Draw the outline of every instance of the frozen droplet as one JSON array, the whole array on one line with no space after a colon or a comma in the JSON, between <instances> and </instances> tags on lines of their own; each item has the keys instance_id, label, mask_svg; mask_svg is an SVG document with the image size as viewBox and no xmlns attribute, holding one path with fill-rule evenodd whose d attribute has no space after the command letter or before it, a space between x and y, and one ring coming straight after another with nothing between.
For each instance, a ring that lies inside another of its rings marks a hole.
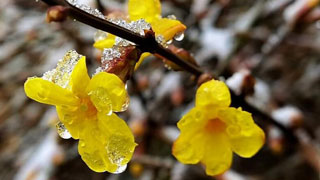
<instances>
[{"instance_id":1,"label":"frozen droplet","mask_svg":"<svg viewBox=\"0 0 320 180\"><path fill-rule=\"evenodd\" d=\"M177 33L174 37L175 40L178 41L182 41L184 38L184 32L181 32Z\"/></svg>"},{"instance_id":2,"label":"frozen droplet","mask_svg":"<svg viewBox=\"0 0 320 180\"><path fill-rule=\"evenodd\" d=\"M62 122L58 122L56 126L57 130L58 133L61 138L65 139L69 139L71 138L71 134L70 133L66 128Z\"/></svg>"},{"instance_id":3,"label":"frozen droplet","mask_svg":"<svg viewBox=\"0 0 320 180\"><path fill-rule=\"evenodd\" d=\"M172 39L166 42L168 45L172 44L173 40Z\"/></svg>"},{"instance_id":4,"label":"frozen droplet","mask_svg":"<svg viewBox=\"0 0 320 180\"><path fill-rule=\"evenodd\" d=\"M99 30L94 34L94 41L98 41L103 40L107 38L107 33L103 31Z\"/></svg>"},{"instance_id":5,"label":"frozen droplet","mask_svg":"<svg viewBox=\"0 0 320 180\"><path fill-rule=\"evenodd\" d=\"M107 115L111 115L112 113L112 103L109 97L109 95L106 89L101 87L99 87L93 91L89 92L90 99L91 101L94 105L97 110L106 114Z\"/></svg>"},{"instance_id":6,"label":"frozen droplet","mask_svg":"<svg viewBox=\"0 0 320 180\"><path fill-rule=\"evenodd\" d=\"M81 147L85 147L86 144L84 143L86 142L80 141L80 145Z\"/></svg>"},{"instance_id":7,"label":"frozen droplet","mask_svg":"<svg viewBox=\"0 0 320 180\"><path fill-rule=\"evenodd\" d=\"M122 106L121 111L126 111L127 110L130 103L130 99L128 98L127 97L126 101Z\"/></svg>"},{"instance_id":8,"label":"frozen droplet","mask_svg":"<svg viewBox=\"0 0 320 180\"><path fill-rule=\"evenodd\" d=\"M120 58L121 57L121 53L120 52L117 48L113 47L114 48L105 48L103 52L102 59L102 64L104 60L105 61L109 61L112 60L116 58Z\"/></svg>"},{"instance_id":9,"label":"frozen droplet","mask_svg":"<svg viewBox=\"0 0 320 180\"><path fill-rule=\"evenodd\" d=\"M120 166L118 166L118 169L114 172L113 173L113 174L117 174L121 173L125 171L127 167L127 164Z\"/></svg>"},{"instance_id":10,"label":"frozen droplet","mask_svg":"<svg viewBox=\"0 0 320 180\"><path fill-rule=\"evenodd\" d=\"M177 19L175 15L168 15L167 18L169 19L176 20Z\"/></svg>"},{"instance_id":11,"label":"frozen droplet","mask_svg":"<svg viewBox=\"0 0 320 180\"><path fill-rule=\"evenodd\" d=\"M86 11L85 12L97 17L102 18L100 19L105 19L104 15L98 10L96 9L94 9L87 5L83 4L79 4L77 0L67 0L69 4L70 3L73 7L74 6L77 8L81 9L82 11Z\"/></svg>"},{"instance_id":12,"label":"frozen droplet","mask_svg":"<svg viewBox=\"0 0 320 180\"><path fill-rule=\"evenodd\" d=\"M227 127L226 131L229 136L233 137L238 136L241 131L241 128L239 126L235 125L231 125Z\"/></svg>"},{"instance_id":13,"label":"frozen droplet","mask_svg":"<svg viewBox=\"0 0 320 180\"><path fill-rule=\"evenodd\" d=\"M157 43L158 43L164 47L167 48L168 46L166 41L165 40L164 36L163 35L160 35L156 36L156 39Z\"/></svg>"}]
</instances>

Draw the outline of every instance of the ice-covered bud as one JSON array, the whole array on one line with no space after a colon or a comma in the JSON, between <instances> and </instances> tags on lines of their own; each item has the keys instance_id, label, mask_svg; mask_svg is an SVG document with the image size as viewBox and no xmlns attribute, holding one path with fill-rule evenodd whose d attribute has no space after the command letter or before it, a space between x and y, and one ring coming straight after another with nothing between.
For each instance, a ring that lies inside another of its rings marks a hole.
<instances>
[{"instance_id":1,"label":"ice-covered bud","mask_svg":"<svg viewBox=\"0 0 320 180\"><path fill-rule=\"evenodd\" d=\"M134 46L130 46L120 47L115 46L112 48L104 49L104 51L101 60L101 66L99 71L104 71L106 72L115 74L124 82L129 79L134 71L134 68L136 63L139 59L141 54L140 50L138 49Z\"/></svg>"}]
</instances>

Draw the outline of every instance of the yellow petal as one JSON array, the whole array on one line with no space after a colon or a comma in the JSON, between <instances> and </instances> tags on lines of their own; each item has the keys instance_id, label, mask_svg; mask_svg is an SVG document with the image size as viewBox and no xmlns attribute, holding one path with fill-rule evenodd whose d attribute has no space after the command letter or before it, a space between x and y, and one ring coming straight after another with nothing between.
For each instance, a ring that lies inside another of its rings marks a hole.
<instances>
[{"instance_id":1,"label":"yellow petal","mask_svg":"<svg viewBox=\"0 0 320 180\"><path fill-rule=\"evenodd\" d=\"M227 138L225 134L219 133L221 134L211 134L211 136L205 136L208 137L204 140L206 145L205 155L201 161L206 167L206 173L211 176L218 175L223 173L230 168L232 161L232 151L230 147L230 145Z\"/></svg>"},{"instance_id":2,"label":"yellow petal","mask_svg":"<svg viewBox=\"0 0 320 180\"><path fill-rule=\"evenodd\" d=\"M198 129L204 128L203 127L205 123L207 115L205 111L204 111L200 108L194 107L196 108L192 108L188 113L183 116L181 120L180 119L177 125L181 132L182 131L186 131L192 133L199 130Z\"/></svg>"},{"instance_id":3,"label":"yellow petal","mask_svg":"<svg viewBox=\"0 0 320 180\"><path fill-rule=\"evenodd\" d=\"M122 166L128 163L132 157L136 145L137 145L134 141L134 137L130 129L124 120L123 120L113 113L110 117L105 115L106 114L98 113L98 125L101 130L105 135L109 134L109 139L105 142L107 142L105 147L107 151L109 160L111 161L111 163L117 164Z\"/></svg>"},{"instance_id":4,"label":"yellow petal","mask_svg":"<svg viewBox=\"0 0 320 180\"><path fill-rule=\"evenodd\" d=\"M193 108L185 115L183 117L178 123L178 128L179 128L181 132L178 138L174 143L172 148L172 152L175 157L181 162L187 164L195 164L199 162L201 160L204 153L205 148L204 141L204 135L202 132L203 124L205 123L204 120L204 115L201 111L200 109L194 108Z\"/></svg>"},{"instance_id":5,"label":"yellow petal","mask_svg":"<svg viewBox=\"0 0 320 180\"><path fill-rule=\"evenodd\" d=\"M106 103L110 100L112 106L112 110L116 112L119 112L125 110L129 102L129 98L124 84L119 77L113 74L108 73L104 72L101 72L97 74L91 79L86 91L89 94L96 93L100 93L98 94L104 93L106 98L107 96L108 98L109 99L102 98L104 97L98 98L91 98L92 101L94 105L102 104L102 108L107 105Z\"/></svg>"},{"instance_id":6,"label":"yellow petal","mask_svg":"<svg viewBox=\"0 0 320 180\"><path fill-rule=\"evenodd\" d=\"M135 70L137 70L144 60L145 58L151 55L151 53L143 53L140 57L138 62L137 62L135 66Z\"/></svg>"},{"instance_id":7,"label":"yellow petal","mask_svg":"<svg viewBox=\"0 0 320 180\"><path fill-rule=\"evenodd\" d=\"M161 19L156 19L152 24L151 22L152 28L156 34L157 35L163 35L165 40L167 41L173 38L176 34L184 32L186 30L186 26L180 22L181 21L165 18L159 18Z\"/></svg>"},{"instance_id":8,"label":"yellow petal","mask_svg":"<svg viewBox=\"0 0 320 180\"><path fill-rule=\"evenodd\" d=\"M199 107L211 106L214 107L227 107L230 105L231 101L230 93L228 88L225 83L217 80L212 80L202 84L198 89L196 95L196 106Z\"/></svg>"},{"instance_id":9,"label":"yellow petal","mask_svg":"<svg viewBox=\"0 0 320 180\"><path fill-rule=\"evenodd\" d=\"M204 154L205 148L204 138L204 134L199 131L194 134L186 131L182 131L184 132L181 132L178 138L174 143L172 149L172 154L181 162L185 164L197 164L202 158Z\"/></svg>"},{"instance_id":10,"label":"yellow petal","mask_svg":"<svg viewBox=\"0 0 320 180\"><path fill-rule=\"evenodd\" d=\"M226 131L229 137L231 144L232 150L240 156L245 158L251 157L256 154L263 145L265 141L265 135L262 129L255 124L250 113L243 111L240 109L230 108L220 111L219 114L220 119L223 119L223 121L227 122L227 127Z\"/></svg>"},{"instance_id":11,"label":"yellow petal","mask_svg":"<svg viewBox=\"0 0 320 180\"><path fill-rule=\"evenodd\" d=\"M105 48L110 48L115 44L115 40L116 36L112 34L108 33L108 35L106 39L102 40L96 41L93 46L98 49L103 50Z\"/></svg>"},{"instance_id":12,"label":"yellow petal","mask_svg":"<svg viewBox=\"0 0 320 180\"><path fill-rule=\"evenodd\" d=\"M137 0L129 0L128 4L128 8L130 19L134 21L142 18L146 20L147 22L152 23L154 20L155 19L160 17L161 13L161 5L159 0L143 0L145 1Z\"/></svg>"},{"instance_id":13,"label":"yellow petal","mask_svg":"<svg viewBox=\"0 0 320 180\"><path fill-rule=\"evenodd\" d=\"M57 85L49 81L45 80L41 78L29 78L25 83L24 85L24 89L27 96L32 99L41 103L52 105L77 106L79 102L79 100L72 92Z\"/></svg>"},{"instance_id":14,"label":"yellow petal","mask_svg":"<svg viewBox=\"0 0 320 180\"><path fill-rule=\"evenodd\" d=\"M107 116L101 113L98 114L98 119L93 119L84 123L86 124L81 133L80 140L78 147L79 153L86 164L93 170L97 172L102 172L107 171L112 173L117 171L121 166L125 166L131 158L135 147L134 139L132 134L125 122L114 114Z\"/></svg>"},{"instance_id":15,"label":"yellow petal","mask_svg":"<svg viewBox=\"0 0 320 180\"><path fill-rule=\"evenodd\" d=\"M103 129L97 126L97 120L93 118L91 122L85 122L86 126L82 129L80 136L80 140L78 146L78 150L80 155L82 159L87 165L88 167L94 171L99 172L106 172L104 171L114 172L117 170L118 166L114 164L112 164L108 157L106 148L105 147L107 142L109 138L109 134L107 135L106 136L103 132L102 134Z\"/></svg>"},{"instance_id":16,"label":"yellow petal","mask_svg":"<svg viewBox=\"0 0 320 180\"><path fill-rule=\"evenodd\" d=\"M83 56L78 62L72 72L71 77L71 85L73 93L77 95L84 96L85 94L85 90L87 85L89 84L90 78L88 75L85 57Z\"/></svg>"},{"instance_id":17,"label":"yellow petal","mask_svg":"<svg viewBox=\"0 0 320 180\"><path fill-rule=\"evenodd\" d=\"M83 122L86 120L84 115L79 113L79 111L66 108L60 106L56 106L57 113L60 120L71 134L72 138L77 139L79 139L80 132L81 132L84 126L83 127Z\"/></svg>"}]
</instances>

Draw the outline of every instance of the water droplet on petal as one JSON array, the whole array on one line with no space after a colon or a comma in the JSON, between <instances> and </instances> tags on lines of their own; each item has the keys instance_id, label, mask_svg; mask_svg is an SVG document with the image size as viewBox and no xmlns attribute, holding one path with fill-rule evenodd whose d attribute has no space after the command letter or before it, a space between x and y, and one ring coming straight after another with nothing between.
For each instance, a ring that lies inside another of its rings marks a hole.
<instances>
[{"instance_id":1,"label":"water droplet on petal","mask_svg":"<svg viewBox=\"0 0 320 180\"><path fill-rule=\"evenodd\" d=\"M168 15L167 18L169 19L176 20L177 19L175 15Z\"/></svg>"},{"instance_id":2,"label":"water droplet on petal","mask_svg":"<svg viewBox=\"0 0 320 180\"><path fill-rule=\"evenodd\" d=\"M129 97L128 99L127 97L126 101L122 106L121 111L126 111L127 110L130 103Z\"/></svg>"},{"instance_id":3,"label":"water droplet on petal","mask_svg":"<svg viewBox=\"0 0 320 180\"><path fill-rule=\"evenodd\" d=\"M109 112L107 112L107 116L108 116L112 115L113 111L112 112L111 108Z\"/></svg>"},{"instance_id":4,"label":"water droplet on petal","mask_svg":"<svg viewBox=\"0 0 320 180\"><path fill-rule=\"evenodd\" d=\"M124 164L126 165L119 166L117 170L114 172L113 173L113 174L117 174L121 173L125 171L127 167L127 164Z\"/></svg>"},{"instance_id":5,"label":"water droplet on petal","mask_svg":"<svg viewBox=\"0 0 320 180\"><path fill-rule=\"evenodd\" d=\"M182 41L184 38L184 32L181 32L177 33L174 37L175 40L178 41Z\"/></svg>"},{"instance_id":6,"label":"water droplet on petal","mask_svg":"<svg viewBox=\"0 0 320 180\"><path fill-rule=\"evenodd\" d=\"M56 126L57 130L58 133L61 138L66 139L70 139L71 137L71 135L69 131L67 130L62 122L58 122Z\"/></svg>"},{"instance_id":7,"label":"water droplet on petal","mask_svg":"<svg viewBox=\"0 0 320 180\"><path fill-rule=\"evenodd\" d=\"M85 143L81 141L80 144L81 147L85 147L86 144Z\"/></svg>"}]
</instances>

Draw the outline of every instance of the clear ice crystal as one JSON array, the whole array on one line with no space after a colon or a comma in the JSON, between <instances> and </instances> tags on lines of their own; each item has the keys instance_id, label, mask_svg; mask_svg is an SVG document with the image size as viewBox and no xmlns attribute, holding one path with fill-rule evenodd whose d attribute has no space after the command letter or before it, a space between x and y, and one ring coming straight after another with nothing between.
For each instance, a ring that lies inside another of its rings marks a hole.
<instances>
[{"instance_id":1,"label":"clear ice crystal","mask_svg":"<svg viewBox=\"0 0 320 180\"><path fill-rule=\"evenodd\" d=\"M140 19L136 21L127 22L126 20L120 19L115 19L107 18L107 20L113 23L131 31L142 36L146 35L145 34L145 30L150 30L152 26L143 19ZM122 38L118 37L116 37L114 46L120 46L124 47L126 46L135 45L134 43ZM94 38L95 42L96 41L102 40L107 38L107 33L99 30L95 35Z\"/></svg>"},{"instance_id":2,"label":"clear ice crystal","mask_svg":"<svg viewBox=\"0 0 320 180\"><path fill-rule=\"evenodd\" d=\"M70 3L72 6L76 6L75 7L80 9L90 14L100 18L103 19L105 19L105 17L99 10L91 8L90 6L83 4L79 4L77 0L67 0L69 4Z\"/></svg>"},{"instance_id":3,"label":"clear ice crystal","mask_svg":"<svg viewBox=\"0 0 320 180\"><path fill-rule=\"evenodd\" d=\"M144 35L145 35L144 31L146 30L150 30L151 29L151 25L144 20L145 19L140 19L135 21L127 22L126 20L120 19L113 19L109 18L107 20L115 24L132 31L143 36Z\"/></svg>"},{"instance_id":4,"label":"clear ice crystal","mask_svg":"<svg viewBox=\"0 0 320 180\"><path fill-rule=\"evenodd\" d=\"M156 41L161 45L166 48L168 47L168 45L166 41L165 40L163 35L160 35L156 36Z\"/></svg>"},{"instance_id":5,"label":"clear ice crystal","mask_svg":"<svg viewBox=\"0 0 320 180\"><path fill-rule=\"evenodd\" d=\"M103 40L107 38L107 33L103 31L99 30L94 34L94 41L98 41Z\"/></svg>"},{"instance_id":6,"label":"clear ice crystal","mask_svg":"<svg viewBox=\"0 0 320 180\"><path fill-rule=\"evenodd\" d=\"M75 66L78 62L78 61L82 56L78 54L75 50L71 50L66 53L66 55L62 58L64 59L59 60L59 61L56 68L43 74L42 78L46 80L50 81L64 88L67 88L71 77L71 74Z\"/></svg>"},{"instance_id":7,"label":"clear ice crystal","mask_svg":"<svg viewBox=\"0 0 320 180\"><path fill-rule=\"evenodd\" d=\"M111 47L113 48L105 48L103 52L102 59L102 64L105 61L109 61L114 59L116 58L120 58L121 56L121 51L120 53L119 48L115 47Z\"/></svg>"},{"instance_id":8,"label":"clear ice crystal","mask_svg":"<svg viewBox=\"0 0 320 180\"><path fill-rule=\"evenodd\" d=\"M175 15L168 15L167 18L169 19L176 20L177 19Z\"/></svg>"},{"instance_id":9,"label":"clear ice crystal","mask_svg":"<svg viewBox=\"0 0 320 180\"><path fill-rule=\"evenodd\" d=\"M127 167L127 164L120 166L118 166L118 169L114 172L112 173L115 174L119 174L125 171Z\"/></svg>"},{"instance_id":10,"label":"clear ice crystal","mask_svg":"<svg viewBox=\"0 0 320 180\"><path fill-rule=\"evenodd\" d=\"M61 138L65 139L69 139L71 138L71 134L70 133L66 128L63 123L59 121L56 125L56 128L58 133Z\"/></svg>"}]
</instances>

